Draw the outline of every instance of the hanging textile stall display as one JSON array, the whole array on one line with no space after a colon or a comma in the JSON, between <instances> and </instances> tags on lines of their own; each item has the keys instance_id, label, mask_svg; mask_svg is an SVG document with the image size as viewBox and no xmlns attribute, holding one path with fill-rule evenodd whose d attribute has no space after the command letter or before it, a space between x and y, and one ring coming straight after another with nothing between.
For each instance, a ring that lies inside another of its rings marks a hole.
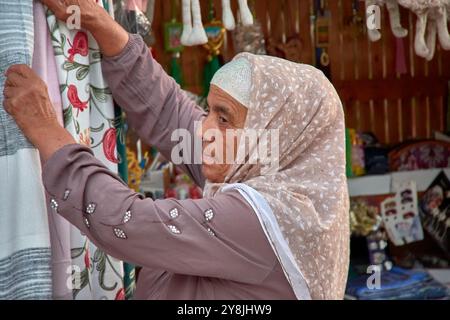
<instances>
[{"instance_id":1,"label":"hanging textile stall display","mask_svg":"<svg viewBox=\"0 0 450 320\"><path fill-rule=\"evenodd\" d=\"M101 56L97 44L91 35L82 30L69 30L63 22L57 20L53 13L47 10L47 19L51 34L55 57L57 64L59 81L64 113L64 126L78 142L91 147L96 157L100 160L113 172L117 172L116 130L114 126L114 108L112 96L103 78L101 68ZM107 255L101 251L74 227L71 227L71 247L73 270L74 299L119 299L124 298L123 278L123 267L121 262ZM84 209L89 213L95 211L95 203Z\"/></svg>"},{"instance_id":2,"label":"hanging textile stall display","mask_svg":"<svg viewBox=\"0 0 450 320\"><path fill-rule=\"evenodd\" d=\"M0 182L0 299L52 299L51 257L50 240L46 204L41 178L41 169L39 155L37 151L22 134L13 120L5 111L3 107L3 90L5 82L5 72L11 66L17 64L25 64L31 67L33 50L33 0L28 0L0 2L0 128L0 166L2 173Z\"/></svg>"},{"instance_id":3,"label":"hanging textile stall display","mask_svg":"<svg viewBox=\"0 0 450 320\"><path fill-rule=\"evenodd\" d=\"M425 0L365 0L366 10L366 17L369 21L373 21L375 25L380 24L379 20L370 18L376 13L369 8L378 8L386 6L389 16L392 34L398 39L405 38L408 34L408 30L402 27L400 17L399 5L412 11L417 17L414 49L417 55L424 58L428 61L432 60L434 56L436 47L436 38L438 38L441 48L445 50L450 50L450 36L447 24L447 20L449 20L450 4L449 0L437 0L433 1ZM381 32L376 28L370 28L368 32L369 39L374 42L381 39Z\"/></svg>"},{"instance_id":4,"label":"hanging textile stall display","mask_svg":"<svg viewBox=\"0 0 450 320\"><path fill-rule=\"evenodd\" d=\"M373 20L370 15L376 13L369 9L372 8L382 8L384 5L387 8L391 27L391 31L396 38L405 38L408 34L408 30L402 27L400 17L399 5L397 0L365 0L366 18L369 22ZM369 39L373 42L379 41L381 38L381 32L376 28L368 28L367 32ZM376 25L379 21L374 20ZM378 7L373 7L375 5Z\"/></svg>"},{"instance_id":5,"label":"hanging textile stall display","mask_svg":"<svg viewBox=\"0 0 450 320\"><path fill-rule=\"evenodd\" d=\"M398 3L402 6L411 10L417 15L417 19L415 41L415 51L417 55L426 59L429 61L434 57L436 45L436 38L438 35L439 43L444 50L450 50L450 36L447 24L447 17L450 6L450 2L447 0L436 0L432 1L426 0L398 0Z\"/></svg>"},{"instance_id":6,"label":"hanging textile stall display","mask_svg":"<svg viewBox=\"0 0 450 320\"><path fill-rule=\"evenodd\" d=\"M48 29L45 10L43 5L38 1L34 1L34 25L35 29L34 40L34 51L32 68L41 79L47 84L49 96L57 115L58 122L63 126L62 106L62 102L59 85L56 62L54 56L52 43ZM72 269L70 246L70 223L50 208L48 212L51 244L53 299L61 299L70 300L73 296L71 286L67 285L67 281L70 276Z\"/></svg>"},{"instance_id":7,"label":"hanging textile stall display","mask_svg":"<svg viewBox=\"0 0 450 320\"><path fill-rule=\"evenodd\" d=\"M188 46L203 45L211 52L208 56L208 62L205 68L204 73L203 96L206 97L209 91L209 84L215 72L221 66L217 57L220 52L219 50L223 42L225 30L220 22L213 20L214 16L213 5L212 1L209 2L210 9L209 11L210 23L204 27L202 22L201 11L199 0L182 0L182 9L183 29L181 37L181 45Z\"/></svg>"}]
</instances>

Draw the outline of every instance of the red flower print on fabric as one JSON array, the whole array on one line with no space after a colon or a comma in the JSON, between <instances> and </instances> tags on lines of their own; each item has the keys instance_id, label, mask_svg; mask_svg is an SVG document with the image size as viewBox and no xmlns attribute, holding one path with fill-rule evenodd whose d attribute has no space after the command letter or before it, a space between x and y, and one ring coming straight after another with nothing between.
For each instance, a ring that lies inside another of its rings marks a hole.
<instances>
[{"instance_id":1,"label":"red flower print on fabric","mask_svg":"<svg viewBox=\"0 0 450 320\"><path fill-rule=\"evenodd\" d=\"M70 62L74 62L74 58L76 54L80 54L82 56L87 56L89 52L88 40L88 36L85 32L79 31L75 36L73 42L73 44L68 40L71 47L68 51L69 55L69 58L68 58Z\"/></svg>"},{"instance_id":2,"label":"red flower print on fabric","mask_svg":"<svg viewBox=\"0 0 450 320\"><path fill-rule=\"evenodd\" d=\"M77 116L78 116L80 111L83 112L88 106L88 101L84 102L83 102L79 99L77 87L74 85L69 85L68 89L68 93L67 95L70 102L74 108L78 109L77 112Z\"/></svg>"},{"instance_id":3,"label":"red flower print on fabric","mask_svg":"<svg viewBox=\"0 0 450 320\"><path fill-rule=\"evenodd\" d=\"M115 300L125 300L125 292L123 288L119 289L119 290L116 295Z\"/></svg>"},{"instance_id":4,"label":"red flower print on fabric","mask_svg":"<svg viewBox=\"0 0 450 320\"><path fill-rule=\"evenodd\" d=\"M116 156L115 153L116 149L117 137L116 129L114 128L109 128L105 133L103 139L103 150L106 158L110 161L114 163L119 163L119 161Z\"/></svg>"},{"instance_id":5,"label":"red flower print on fabric","mask_svg":"<svg viewBox=\"0 0 450 320\"><path fill-rule=\"evenodd\" d=\"M88 249L85 254L84 259L86 269L90 269L91 265L90 257Z\"/></svg>"}]
</instances>

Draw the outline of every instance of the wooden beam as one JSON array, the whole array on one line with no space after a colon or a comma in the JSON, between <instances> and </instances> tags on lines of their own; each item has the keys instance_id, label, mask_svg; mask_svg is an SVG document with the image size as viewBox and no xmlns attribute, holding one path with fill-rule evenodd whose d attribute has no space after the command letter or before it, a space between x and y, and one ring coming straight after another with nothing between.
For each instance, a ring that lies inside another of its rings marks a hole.
<instances>
[{"instance_id":1,"label":"wooden beam","mask_svg":"<svg viewBox=\"0 0 450 320\"><path fill-rule=\"evenodd\" d=\"M366 79L354 80L342 80L334 81L334 85L341 99L345 103L356 101L364 102L379 98L392 100L399 99L409 99L413 97L421 98L430 97L447 97L447 84L450 79L442 78L416 78L398 79L394 78L392 79L384 79L370 80Z\"/></svg>"}]
</instances>

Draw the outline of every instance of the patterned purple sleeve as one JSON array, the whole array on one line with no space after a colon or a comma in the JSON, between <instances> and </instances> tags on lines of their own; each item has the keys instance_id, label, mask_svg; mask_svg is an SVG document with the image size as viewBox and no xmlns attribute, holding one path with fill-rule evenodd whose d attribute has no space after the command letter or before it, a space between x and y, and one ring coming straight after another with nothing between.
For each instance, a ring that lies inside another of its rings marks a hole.
<instances>
[{"instance_id":1,"label":"patterned purple sleeve","mask_svg":"<svg viewBox=\"0 0 450 320\"><path fill-rule=\"evenodd\" d=\"M47 161L43 169L43 181L50 200L50 206L89 237L97 246L116 258L152 269L158 269L180 274L213 277L254 284L262 282L278 263L276 258L253 209L237 191L226 192L209 199L185 200L168 199L155 201L144 198L130 189L114 174L92 155L92 151L84 146L73 144L61 148Z\"/></svg>"},{"instance_id":2,"label":"patterned purple sleeve","mask_svg":"<svg viewBox=\"0 0 450 320\"><path fill-rule=\"evenodd\" d=\"M121 53L114 57L105 57L102 63L103 72L116 101L126 112L128 121L131 126L145 142L156 147L166 159L170 159L172 150L179 141L171 141L172 132L176 129L186 129L193 137L195 133L194 126L194 121L201 121L204 116L204 111L182 91L179 86L163 69L153 58L149 50L140 36L136 35L130 35L129 42ZM199 186L203 187L205 179L202 174L200 165L190 164L181 165L183 170L189 174ZM194 163L193 152L190 163ZM192 138L192 151L194 146Z\"/></svg>"}]
</instances>

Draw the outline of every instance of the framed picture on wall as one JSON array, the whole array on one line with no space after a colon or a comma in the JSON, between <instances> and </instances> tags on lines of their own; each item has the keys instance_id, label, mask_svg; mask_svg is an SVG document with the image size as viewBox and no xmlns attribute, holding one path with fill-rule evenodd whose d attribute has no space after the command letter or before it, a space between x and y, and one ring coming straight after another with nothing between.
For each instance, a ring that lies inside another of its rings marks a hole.
<instances>
[{"instance_id":1,"label":"framed picture on wall","mask_svg":"<svg viewBox=\"0 0 450 320\"><path fill-rule=\"evenodd\" d=\"M164 24L164 42L165 50L168 52L180 52L183 50L183 46L181 43L181 35L183 30L183 26L181 23L177 22L169 22Z\"/></svg>"}]
</instances>

